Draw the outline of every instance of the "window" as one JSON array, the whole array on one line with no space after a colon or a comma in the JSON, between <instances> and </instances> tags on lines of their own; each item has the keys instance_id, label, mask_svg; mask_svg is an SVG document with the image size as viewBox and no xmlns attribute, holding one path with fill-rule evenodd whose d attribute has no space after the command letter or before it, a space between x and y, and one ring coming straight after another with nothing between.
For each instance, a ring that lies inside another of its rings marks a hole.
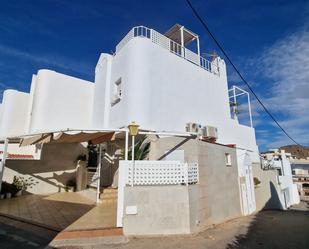
<instances>
[{"instance_id":1,"label":"window","mask_svg":"<svg viewBox=\"0 0 309 249\"><path fill-rule=\"evenodd\" d=\"M279 168L277 168L277 172L279 176L282 176L282 170Z\"/></svg>"},{"instance_id":2,"label":"window","mask_svg":"<svg viewBox=\"0 0 309 249\"><path fill-rule=\"evenodd\" d=\"M231 157L232 156L228 153L225 153L225 160L226 166L232 166Z\"/></svg>"},{"instance_id":3,"label":"window","mask_svg":"<svg viewBox=\"0 0 309 249\"><path fill-rule=\"evenodd\" d=\"M112 103L112 106L118 103L119 102L120 102L122 95L122 82L120 77L116 82L115 80L114 86L112 100L111 105Z\"/></svg>"}]
</instances>

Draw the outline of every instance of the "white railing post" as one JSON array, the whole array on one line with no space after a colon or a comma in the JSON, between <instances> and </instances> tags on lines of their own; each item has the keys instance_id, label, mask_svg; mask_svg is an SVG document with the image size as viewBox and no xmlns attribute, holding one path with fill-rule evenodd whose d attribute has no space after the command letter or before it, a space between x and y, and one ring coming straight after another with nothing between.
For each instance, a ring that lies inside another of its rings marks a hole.
<instances>
[{"instance_id":1,"label":"white railing post","mask_svg":"<svg viewBox=\"0 0 309 249\"><path fill-rule=\"evenodd\" d=\"M97 205L100 201L100 187L101 171L102 155L102 144L100 144L99 147L99 162L97 168L98 166L97 170L98 174L97 183L96 200Z\"/></svg>"},{"instance_id":2,"label":"white railing post","mask_svg":"<svg viewBox=\"0 0 309 249\"><path fill-rule=\"evenodd\" d=\"M253 127L252 115L251 110L251 106L249 93L247 93L248 103L249 114L250 122L251 127Z\"/></svg>"}]
</instances>

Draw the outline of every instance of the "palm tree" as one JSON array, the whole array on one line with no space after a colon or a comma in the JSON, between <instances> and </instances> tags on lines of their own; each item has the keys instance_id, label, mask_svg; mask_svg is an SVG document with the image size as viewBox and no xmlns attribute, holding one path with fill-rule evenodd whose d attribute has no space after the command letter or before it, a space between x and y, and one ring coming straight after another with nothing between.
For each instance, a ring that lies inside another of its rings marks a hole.
<instances>
[{"instance_id":1,"label":"palm tree","mask_svg":"<svg viewBox=\"0 0 309 249\"><path fill-rule=\"evenodd\" d=\"M150 142L148 141L146 136L144 136L135 144L134 149L134 160L145 160L148 156L150 149ZM128 160L132 160L132 147L130 147L128 153ZM124 150L122 150L122 158L124 158Z\"/></svg>"}]
</instances>

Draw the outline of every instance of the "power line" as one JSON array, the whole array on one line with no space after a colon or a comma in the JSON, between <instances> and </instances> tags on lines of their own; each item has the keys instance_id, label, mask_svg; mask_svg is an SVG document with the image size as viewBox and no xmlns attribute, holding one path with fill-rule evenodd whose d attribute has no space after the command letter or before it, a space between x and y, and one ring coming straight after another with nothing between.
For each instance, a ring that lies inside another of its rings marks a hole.
<instances>
[{"instance_id":1,"label":"power line","mask_svg":"<svg viewBox=\"0 0 309 249\"><path fill-rule=\"evenodd\" d=\"M223 47L214 36L208 27L205 21L204 21L196 10L191 3L190 0L186 0L187 3L193 12L195 16L200 22L205 29L214 41L215 43L232 66L238 75L241 79L247 86L264 110L288 138L296 144L302 147L304 147L294 139L288 133L280 124L262 102L249 84L237 68L225 51Z\"/></svg>"}]
</instances>

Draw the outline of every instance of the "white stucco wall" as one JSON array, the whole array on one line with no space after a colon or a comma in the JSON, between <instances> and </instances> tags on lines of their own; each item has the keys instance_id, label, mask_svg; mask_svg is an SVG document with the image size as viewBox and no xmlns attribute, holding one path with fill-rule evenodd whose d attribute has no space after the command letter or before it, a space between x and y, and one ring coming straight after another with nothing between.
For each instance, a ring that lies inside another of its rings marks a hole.
<instances>
[{"instance_id":1,"label":"white stucco wall","mask_svg":"<svg viewBox=\"0 0 309 249\"><path fill-rule=\"evenodd\" d=\"M91 126L93 102L94 84L88 81L83 80L48 70L39 70L37 76L33 78L31 90L32 103L30 113L31 117L29 127L29 132L32 133L36 132L57 130L69 128L82 128L89 129Z\"/></svg>"},{"instance_id":2,"label":"white stucco wall","mask_svg":"<svg viewBox=\"0 0 309 249\"><path fill-rule=\"evenodd\" d=\"M102 54L96 70L96 92L97 99L104 100L105 113L110 112L106 117L105 121L100 121L104 128L116 128L127 126L132 120L140 124L142 128L156 130L177 131L184 132L186 123L192 122L218 127L219 138L217 142L225 144L235 144L239 147L254 151L251 157L253 161L258 161L258 149L256 145L255 133L253 128L241 125L230 117L226 68L224 61L219 58L220 76L215 75L153 43L147 38L136 37L131 40L113 57ZM121 79L122 96L120 102L112 106L111 102L115 89L115 82ZM102 116L102 112L95 111L94 115ZM104 104L97 101L99 107Z\"/></svg>"},{"instance_id":3,"label":"white stucco wall","mask_svg":"<svg viewBox=\"0 0 309 249\"><path fill-rule=\"evenodd\" d=\"M1 108L0 131L0 138L8 136L13 136L19 134L24 134L26 131L27 110L29 103L29 94L21 92L14 90L6 90L3 94L3 98Z\"/></svg>"}]
</instances>

